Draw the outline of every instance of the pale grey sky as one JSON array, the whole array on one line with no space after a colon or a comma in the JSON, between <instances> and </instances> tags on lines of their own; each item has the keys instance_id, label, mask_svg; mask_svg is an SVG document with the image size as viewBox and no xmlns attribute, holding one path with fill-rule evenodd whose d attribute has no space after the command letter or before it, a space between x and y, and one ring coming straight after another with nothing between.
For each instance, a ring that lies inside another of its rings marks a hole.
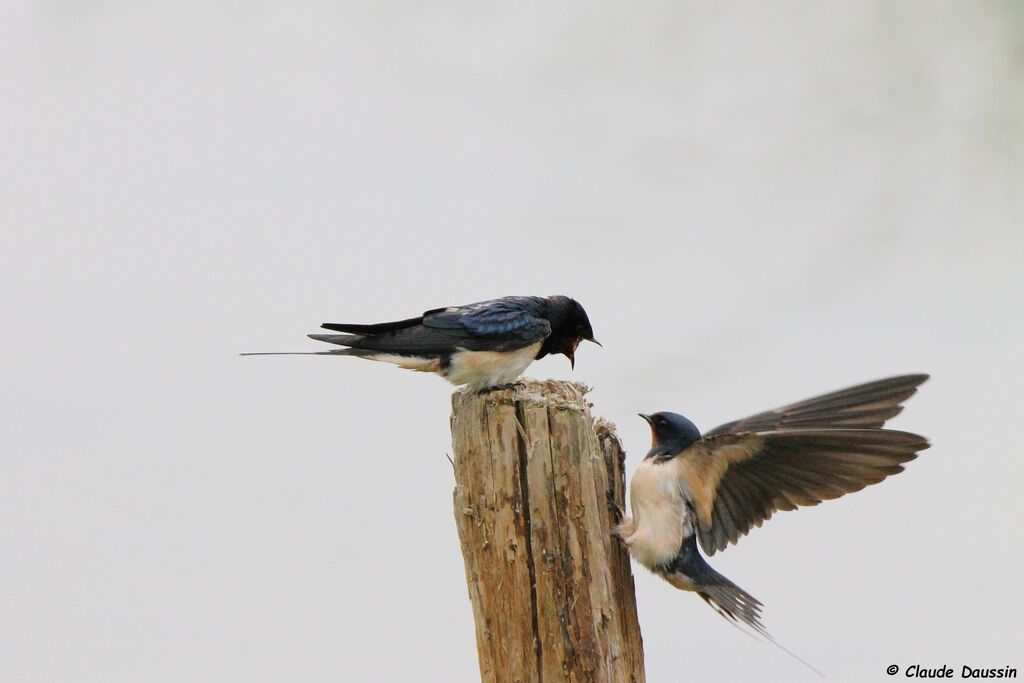
<instances>
[{"instance_id":1,"label":"pale grey sky","mask_svg":"<svg viewBox=\"0 0 1024 683\"><path fill-rule=\"evenodd\" d=\"M595 413L616 421L634 467L650 438L636 412L674 409L704 427L852 383L915 370L934 374L893 425L926 434L935 444L899 478L805 512L782 514L710 563L766 603L765 622L779 640L839 681L885 680L886 665L1024 666L1020 653L1022 457L1019 446L1024 229L1024 16L1015 2L545 3L142 3L13 1L0 6L0 321L0 679L15 681L473 681L477 676L472 621L451 509L449 387L438 379L345 358L238 358L239 351L317 349L304 335L326 320L375 321L506 294L571 294L586 305L604 348L582 347L574 374L561 356L535 363L528 375L578 379L594 386ZM702 603L635 568L649 681L814 679L781 652L741 636Z\"/></svg>"}]
</instances>

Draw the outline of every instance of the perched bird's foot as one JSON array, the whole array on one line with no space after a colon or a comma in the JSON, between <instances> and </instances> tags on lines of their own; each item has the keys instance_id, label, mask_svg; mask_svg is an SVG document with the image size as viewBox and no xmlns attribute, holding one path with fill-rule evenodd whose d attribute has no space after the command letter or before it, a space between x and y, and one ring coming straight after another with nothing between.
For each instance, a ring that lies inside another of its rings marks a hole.
<instances>
[{"instance_id":1,"label":"perched bird's foot","mask_svg":"<svg viewBox=\"0 0 1024 683\"><path fill-rule=\"evenodd\" d=\"M617 525L621 522L624 516L624 512L615 499L615 495L613 490L610 489L606 491L606 499L613 523ZM613 536L618 536L617 532L613 530L612 533Z\"/></svg>"},{"instance_id":2,"label":"perched bird's foot","mask_svg":"<svg viewBox=\"0 0 1024 683\"><path fill-rule=\"evenodd\" d=\"M479 394L488 394L492 392L522 388L523 384L519 382L514 382L501 385L497 385L483 388L478 391Z\"/></svg>"}]
</instances>

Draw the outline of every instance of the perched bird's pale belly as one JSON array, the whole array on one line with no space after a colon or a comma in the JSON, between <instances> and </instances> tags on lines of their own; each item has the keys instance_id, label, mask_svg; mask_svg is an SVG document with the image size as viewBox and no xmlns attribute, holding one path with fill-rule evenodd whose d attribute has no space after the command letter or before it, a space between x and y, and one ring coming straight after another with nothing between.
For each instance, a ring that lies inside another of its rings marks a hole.
<instances>
[{"instance_id":1,"label":"perched bird's pale belly","mask_svg":"<svg viewBox=\"0 0 1024 683\"><path fill-rule=\"evenodd\" d=\"M534 360L542 345L542 340L516 351L507 352L489 351L470 351L459 349L451 355L450 363L444 375L449 382L456 385L466 384L471 389L477 390L488 387L504 385L515 381Z\"/></svg>"},{"instance_id":2,"label":"perched bird's pale belly","mask_svg":"<svg viewBox=\"0 0 1024 683\"><path fill-rule=\"evenodd\" d=\"M632 556L639 562L649 568L668 563L678 554L684 538L693 533L693 527L683 494L675 476L663 470L674 466L674 461L656 465L652 460L646 460L637 468L630 485L630 506L633 517L624 520L616 530L627 545Z\"/></svg>"}]
</instances>

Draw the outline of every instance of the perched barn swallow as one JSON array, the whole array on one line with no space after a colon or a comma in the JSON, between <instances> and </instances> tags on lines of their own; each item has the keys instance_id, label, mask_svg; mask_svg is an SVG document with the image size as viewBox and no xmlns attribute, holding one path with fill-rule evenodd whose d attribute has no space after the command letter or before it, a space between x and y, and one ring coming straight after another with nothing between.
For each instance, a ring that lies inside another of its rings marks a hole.
<instances>
[{"instance_id":1,"label":"perched barn swallow","mask_svg":"<svg viewBox=\"0 0 1024 683\"><path fill-rule=\"evenodd\" d=\"M453 384L478 390L509 384L520 376L532 361L550 354L564 354L573 366L576 347L584 340L596 343L590 321L583 307L576 300L563 296L540 297L509 296L466 305L429 310L417 317L399 321L365 325L360 324L324 323L322 328L347 334L310 334L310 338L349 348L318 352L241 354L246 355L345 355L391 363L407 369L439 374Z\"/></svg>"},{"instance_id":2,"label":"perched barn swallow","mask_svg":"<svg viewBox=\"0 0 1024 683\"><path fill-rule=\"evenodd\" d=\"M685 417L668 411L642 416L651 426L653 446L634 474L630 485L631 516L614 529L637 561L679 589L695 592L730 622L743 624L772 641L761 621L762 603L710 567L698 551L698 542L709 556L727 547L780 510L794 510L863 489L903 470L903 465L929 446L927 439L912 433L882 429L885 421L902 411L902 405L929 376L918 374L890 378L856 386L725 424L703 434Z\"/></svg>"}]
</instances>

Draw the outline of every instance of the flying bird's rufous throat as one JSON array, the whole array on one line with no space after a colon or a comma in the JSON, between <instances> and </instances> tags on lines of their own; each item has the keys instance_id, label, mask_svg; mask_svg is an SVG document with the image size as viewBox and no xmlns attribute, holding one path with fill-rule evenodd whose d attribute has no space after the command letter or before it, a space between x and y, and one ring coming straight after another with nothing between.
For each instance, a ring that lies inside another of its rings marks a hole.
<instances>
[{"instance_id":1,"label":"flying bird's rufous throat","mask_svg":"<svg viewBox=\"0 0 1024 683\"><path fill-rule=\"evenodd\" d=\"M902 403L915 393L928 375L906 375L863 384L728 423L702 434L689 419L672 412L640 414L652 430L652 448L633 474L630 484L630 515L614 531L627 546L633 558L677 588L695 592L723 616L771 639L761 620L762 603L710 567L698 551L698 543L709 556L728 547L779 511L814 505L875 484L902 471L904 465L930 446L925 438L909 432L883 429L885 422L902 410Z\"/></svg>"}]
</instances>

